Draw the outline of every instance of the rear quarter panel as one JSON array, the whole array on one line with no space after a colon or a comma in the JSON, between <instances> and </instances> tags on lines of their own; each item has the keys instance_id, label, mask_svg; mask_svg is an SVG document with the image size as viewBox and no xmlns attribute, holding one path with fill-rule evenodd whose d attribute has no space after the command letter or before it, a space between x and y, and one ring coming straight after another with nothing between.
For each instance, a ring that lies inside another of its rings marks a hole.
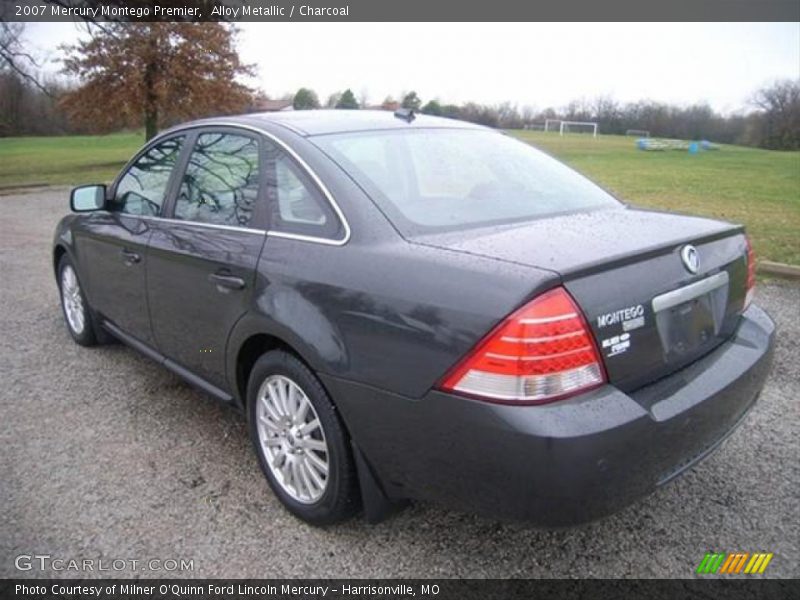
<instances>
[{"instance_id":1,"label":"rear quarter panel","mask_svg":"<svg viewBox=\"0 0 800 600\"><path fill-rule=\"evenodd\" d=\"M410 398L420 398L501 319L532 295L555 284L555 275L523 266L452 252L412 245L398 239L382 244L351 244L335 247L268 236L259 264L253 312L244 318L230 343L234 348L255 331L274 335L295 348L316 371L380 388Z\"/></svg>"}]
</instances>

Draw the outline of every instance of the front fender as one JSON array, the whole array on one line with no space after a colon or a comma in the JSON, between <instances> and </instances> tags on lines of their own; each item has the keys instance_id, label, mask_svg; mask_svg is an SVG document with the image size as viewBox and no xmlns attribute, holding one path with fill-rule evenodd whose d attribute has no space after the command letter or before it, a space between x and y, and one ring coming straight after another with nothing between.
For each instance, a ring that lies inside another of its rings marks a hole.
<instances>
[{"instance_id":1,"label":"front fender","mask_svg":"<svg viewBox=\"0 0 800 600\"><path fill-rule=\"evenodd\" d=\"M69 214L61 219L57 225L54 232L52 253L54 275L58 278L58 263L62 252L67 251L74 263L74 250L73 237L71 228L71 224L74 219L75 215Z\"/></svg>"}]
</instances>

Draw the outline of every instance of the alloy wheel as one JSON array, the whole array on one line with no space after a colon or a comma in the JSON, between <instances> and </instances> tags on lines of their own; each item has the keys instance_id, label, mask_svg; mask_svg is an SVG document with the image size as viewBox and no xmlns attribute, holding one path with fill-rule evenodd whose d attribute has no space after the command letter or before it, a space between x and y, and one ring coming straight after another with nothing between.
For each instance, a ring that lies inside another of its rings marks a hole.
<instances>
[{"instance_id":1,"label":"alloy wheel","mask_svg":"<svg viewBox=\"0 0 800 600\"><path fill-rule=\"evenodd\" d=\"M270 472L283 490L296 501L305 504L313 504L322 498L328 485L330 465L329 451L324 431L315 408L301 387L291 379L283 375L271 375L264 380L257 395L257 430L261 448Z\"/></svg>"},{"instance_id":2,"label":"alloy wheel","mask_svg":"<svg viewBox=\"0 0 800 600\"><path fill-rule=\"evenodd\" d=\"M83 333L86 320L84 306L79 283L74 269L69 265L65 265L62 271L61 280L61 293L64 310L69 326L74 334L79 336Z\"/></svg>"}]
</instances>

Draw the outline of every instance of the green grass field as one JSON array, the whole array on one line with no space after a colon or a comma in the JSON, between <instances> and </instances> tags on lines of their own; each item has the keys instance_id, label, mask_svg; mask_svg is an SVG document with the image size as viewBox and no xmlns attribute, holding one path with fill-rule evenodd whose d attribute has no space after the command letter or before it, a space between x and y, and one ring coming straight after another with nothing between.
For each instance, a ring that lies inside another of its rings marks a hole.
<instances>
[{"instance_id":1,"label":"green grass field","mask_svg":"<svg viewBox=\"0 0 800 600\"><path fill-rule=\"evenodd\" d=\"M776 152L738 146L722 145L720 150L690 154L685 151L644 152L635 148L635 138L622 136L600 136L595 140L590 135L574 134L562 137L557 134L533 131L512 131L514 135L554 155L593 179L622 199L632 204L718 218L744 224L751 236L758 258L800 265L800 152Z\"/></svg>"},{"instance_id":2,"label":"green grass field","mask_svg":"<svg viewBox=\"0 0 800 600\"><path fill-rule=\"evenodd\" d=\"M19 186L51 184L77 185L81 183L92 183L110 181L144 141L143 133L118 133L109 135L97 136L26 137L18 138L0 138L0 189Z\"/></svg>"},{"instance_id":3,"label":"green grass field","mask_svg":"<svg viewBox=\"0 0 800 600\"><path fill-rule=\"evenodd\" d=\"M513 130L512 134L547 151L594 179L621 198L633 204L720 218L745 224L752 237L756 253L760 258L800 265L800 152L774 152L736 146L722 146L721 150L691 155L686 151L644 152L635 149L635 138L619 136L600 136L596 140L587 135L575 134L562 137L555 133ZM35 184L76 184L109 181L143 142L142 133L121 133L105 136L87 136L0 139L0 189Z\"/></svg>"}]
</instances>

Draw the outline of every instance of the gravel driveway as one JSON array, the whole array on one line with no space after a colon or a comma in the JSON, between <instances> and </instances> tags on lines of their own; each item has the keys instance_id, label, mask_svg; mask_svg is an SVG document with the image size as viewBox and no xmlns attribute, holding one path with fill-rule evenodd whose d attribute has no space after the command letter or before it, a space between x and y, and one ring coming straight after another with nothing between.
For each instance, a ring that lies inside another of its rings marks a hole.
<instances>
[{"instance_id":1,"label":"gravel driveway","mask_svg":"<svg viewBox=\"0 0 800 600\"><path fill-rule=\"evenodd\" d=\"M183 383L171 373L120 344L87 350L72 343L62 322L50 258L51 235L56 222L67 209L67 190L48 190L0 198L0 576L44 576L53 572L15 571L14 556L37 553L65 559L192 559L196 577L690 577L706 551L775 552L767 576L800 577L800 427L800 287L779 281L760 285L756 300L771 313L779 328L775 367L760 400L742 427L710 458L665 488L613 517L572 530L538 531L521 524L504 524L419 503L374 527L358 520L321 531L289 517L269 491L250 449L243 418ZM163 576L177 573L125 570L117 575Z\"/></svg>"}]
</instances>

